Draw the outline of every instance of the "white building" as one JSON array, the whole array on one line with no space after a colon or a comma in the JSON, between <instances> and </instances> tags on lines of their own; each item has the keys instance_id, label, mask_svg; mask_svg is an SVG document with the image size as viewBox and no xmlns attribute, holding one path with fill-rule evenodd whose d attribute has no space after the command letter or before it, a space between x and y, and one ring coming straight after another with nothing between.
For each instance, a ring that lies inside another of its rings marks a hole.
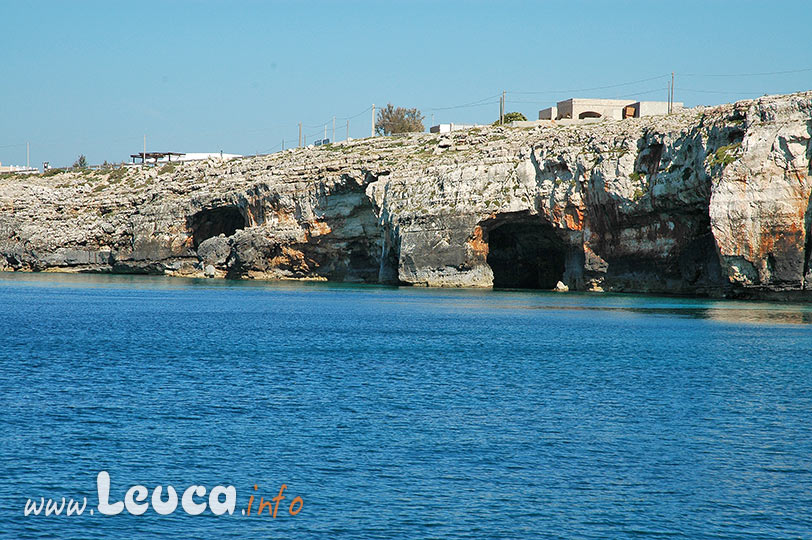
<instances>
[{"instance_id":1,"label":"white building","mask_svg":"<svg viewBox=\"0 0 812 540\"><path fill-rule=\"evenodd\" d=\"M668 114L668 102L646 101L631 102L627 100L580 98L572 98L557 103L557 105L539 111L539 120L555 120L570 119L575 120L598 119L615 119L634 118L648 116ZM683 108L683 102L672 103L673 110L679 110Z\"/></svg>"},{"instance_id":2,"label":"white building","mask_svg":"<svg viewBox=\"0 0 812 540\"><path fill-rule=\"evenodd\" d=\"M446 124L440 124L430 127L430 133L449 133L455 131L469 129L480 126L476 124L460 124L448 123Z\"/></svg>"}]
</instances>

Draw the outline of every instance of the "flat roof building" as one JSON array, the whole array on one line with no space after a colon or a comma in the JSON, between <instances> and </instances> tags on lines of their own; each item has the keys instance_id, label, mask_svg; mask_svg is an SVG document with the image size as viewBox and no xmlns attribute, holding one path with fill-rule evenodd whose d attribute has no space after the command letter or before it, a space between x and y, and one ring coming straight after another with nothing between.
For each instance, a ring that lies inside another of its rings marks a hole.
<instances>
[{"instance_id":1,"label":"flat roof building","mask_svg":"<svg viewBox=\"0 0 812 540\"><path fill-rule=\"evenodd\" d=\"M539 120L552 120L571 119L575 120L598 119L620 119L655 115L668 114L668 102L645 101L631 102L627 100L587 98L572 98L564 101L559 101L556 105L539 111ZM683 102L672 103L673 110L683 109Z\"/></svg>"}]
</instances>

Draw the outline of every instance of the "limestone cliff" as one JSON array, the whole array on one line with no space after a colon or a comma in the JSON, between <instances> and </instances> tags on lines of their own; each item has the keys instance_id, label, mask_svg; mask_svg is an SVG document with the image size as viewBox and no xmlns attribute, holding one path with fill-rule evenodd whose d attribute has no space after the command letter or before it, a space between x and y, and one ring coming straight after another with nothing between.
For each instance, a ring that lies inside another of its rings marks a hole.
<instances>
[{"instance_id":1,"label":"limestone cliff","mask_svg":"<svg viewBox=\"0 0 812 540\"><path fill-rule=\"evenodd\" d=\"M782 291L803 298L812 287L810 264L812 96L811 92L682 111L674 115L579 125L473 129L448 135L418 134L360 140L224 162L199 162L148 170L124 169L34 177L0 177L0 269L162 273L193 276L319 279L443 286L552 288L560 280L573 289L754 296Z\"/></svg>"}]
</instances>

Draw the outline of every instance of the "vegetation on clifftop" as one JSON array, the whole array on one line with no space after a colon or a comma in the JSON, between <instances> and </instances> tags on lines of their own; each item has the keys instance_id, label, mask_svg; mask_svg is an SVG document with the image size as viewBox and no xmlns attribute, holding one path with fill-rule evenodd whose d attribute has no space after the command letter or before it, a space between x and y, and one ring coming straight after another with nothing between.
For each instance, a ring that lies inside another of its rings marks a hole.
<instances>
[{"instance_id":1,"label":"vegetation on clifftop","mask_svg":"<svg viewBox=\"0 0 812 540\"><path fill-rule=\"evenodd\" d=\"M520 112L509 112L504 114L504 119L503 123L508 124L514 121L527 121L525 115ZM494 126L500 125L500 120L498 119L491 124Z\"/></svg>"},{"instance_id":2,"label":"vegetation on clifftop","mask_svg":"<svg viewBox=\"0 0 812 540\"><path fill-rule=\"evenodd\" d=\"M420 132L424 131L423 121L424 117L418 109L414 108L408 109L401 107L394 107L390 102L386 107L382 108L377 114L375 130L377 134L386 135L413 132Z\"/></svg>"}]
</instances>

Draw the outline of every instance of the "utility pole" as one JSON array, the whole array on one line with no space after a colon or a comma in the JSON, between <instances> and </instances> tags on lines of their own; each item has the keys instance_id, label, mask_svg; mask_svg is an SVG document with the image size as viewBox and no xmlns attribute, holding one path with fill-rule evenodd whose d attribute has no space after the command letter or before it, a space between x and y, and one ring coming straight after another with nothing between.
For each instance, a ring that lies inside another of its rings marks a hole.
<instances>
[{"instance_id":1,"label":"utility pole","mask_svg":"<svg viewBox=\"0 0 812 540\"><path fill-rule=\"evenodd\" d=\"M332 123L332 134L331 143L335 143L335 124L336 118L337 117L333 116Z\"/></svg>"},{"instance_id":2,"label":"utility pole","mask_svg":"<svg viewBox=\"0 0 812 540\"><path fill-rule=\"evenodd\" d=\"M285 142L284 138L282 139L281 150L284 151L285 149Z\"/></svg>"},{"instance_id":3,"label":"utility pole","mask_svg":"<svg viewBox=\"0 0 812 540\"><path fill-rule=\"evenodd\" d=\"M670 100L669 113L673 113L674 99L674 72L672 71L671 75L670 96Z\"/></svg>"},{"instance_id":4,"label":"utility pole","mask_svg":"<svg viewBox=\"0 0 812 540\"><path fill-rule=\"evenodd\" d=\"M500 102L500 125L504 124L505 104L505 98L506 92L504 91L503 90Z\"/></svg>"},{"instance_id":5,"label":"utility pole","mask_svg":"<svg viewBox=\"0 0 812 540\"><path fill-rule=\"evenodd\" d=\"M143 145L142 164L142 168L144 175L144 177L145 181L147 176L146 167L146 136L144 133L143 141Z\"/></svg>"},{"instance_id":6,"label":"utility pole","mask_svg":"<svg viewBox=\"0 0 812 540\"><path fill-rule=\"evenodd\" d=\"M349 140L349 120L347 120L346 123L346 140Z\"/></svg>"},{"instance_id":7,"label":"utility pole","mask_svg":"<svg viewBox=\"0 0 812 540\"><path fill-rule=\"evenodd\" d=\"M375 113L375 106L373 102L372 107L372 120L371 125L372 127L371 132L371 136L374 137L375 135L375 120L376 122Z\"/></svg>"},{"instance_id":8,"label":"utility pole","mask_svg":"<svg viewBox=\"0 0 812 540\"><path fill-rule=\"evenodd\" d=\"M302 145L302 124L300 121L299 126L299 146L301 149Z\"/></svg>"},{"instance_id":9,"label":"utility pole","mask_svg":"<svg viewBox=\"0 0 812 540\"><path fill-rule=\"evenodd\" d=\"M327 138L326 136L327 132L327 126L325 123L324 128L324 133L323 140Z\"/></svg>"},{"instance_id":10,"label":"utility pole","mask_svg":"<svg viewBox=\"0 0 812 540\"><path fill-rule=\"evenodd\" d=\"M26 168L29 169L30 169L30 143L28 142L26 143L27 153Z\"/></svg>"}]
</instances>

